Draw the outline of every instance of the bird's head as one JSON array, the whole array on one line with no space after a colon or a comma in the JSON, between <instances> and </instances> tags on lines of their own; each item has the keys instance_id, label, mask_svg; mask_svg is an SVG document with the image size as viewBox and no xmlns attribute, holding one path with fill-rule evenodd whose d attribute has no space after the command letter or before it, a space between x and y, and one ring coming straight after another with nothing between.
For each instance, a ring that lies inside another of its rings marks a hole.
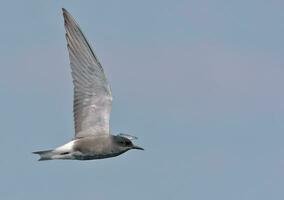
<instances>
[{"instance_id":1,"label":"bird's head","mask_svg":"<svg viewBox=\"0 0 284 200\"><path fill-rule=\"evenodd\" d=\"M143 148L138 146L134 144L133 144L132 140L134 140L138 138L136 137L125 134L122 134L122 133L114 137L114 141L117 146L119 147L119 149L127 151L128 150L133 149L144 150Z\"/></svg>"}]
</instances>

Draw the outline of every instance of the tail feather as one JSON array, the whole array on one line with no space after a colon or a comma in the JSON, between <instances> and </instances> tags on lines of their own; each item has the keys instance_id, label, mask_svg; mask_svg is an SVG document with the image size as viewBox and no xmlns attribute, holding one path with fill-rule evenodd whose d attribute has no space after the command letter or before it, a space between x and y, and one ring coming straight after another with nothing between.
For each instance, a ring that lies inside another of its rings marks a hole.
<instances>
[{"instance_id":1,"label":"tail feather","mask_svg":"<svg viewBox=\"0 0 284 200\"><path fill-rule=\"evenodd\" d=\"M53 158L51 157L53 154L53 150L47 150L43 151L37 151L32 153L37 154L40 156L40 157L38 161L50 160Z\"/></svg>"}]
</instances>

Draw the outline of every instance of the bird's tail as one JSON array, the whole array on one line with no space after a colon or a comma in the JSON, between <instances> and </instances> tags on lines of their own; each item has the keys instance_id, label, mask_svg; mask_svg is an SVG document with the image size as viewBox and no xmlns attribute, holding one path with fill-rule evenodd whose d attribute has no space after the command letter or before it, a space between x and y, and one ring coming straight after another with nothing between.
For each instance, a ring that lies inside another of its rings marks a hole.
<instances>
[{"instance_id":1,"label":"bird's tail","mask_svg":"<svg viewBox=\"0 0 284 200\"><path fill-rule=\"evenodd\" d=\"M54 155L53 150L44 150L46 151L41 151L33 152L34 154L38 154L40 157L38 161L51 160L53 155Z\"/></svg>"}]
</instances>

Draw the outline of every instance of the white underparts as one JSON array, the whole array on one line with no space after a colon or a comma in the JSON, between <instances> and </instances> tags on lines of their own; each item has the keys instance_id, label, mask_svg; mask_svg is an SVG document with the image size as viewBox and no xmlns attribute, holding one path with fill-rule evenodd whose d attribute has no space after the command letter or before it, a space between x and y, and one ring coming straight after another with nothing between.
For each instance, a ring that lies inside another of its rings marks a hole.
<instances>
[{"instance_id":1,"label":"white underparts","mask_svg":"<svg viewBox=\"0 0 284 200\"><path fill-rule=\"evenodd\" d=\"M70 141L70 142L59 147L54 150L61 153L63 153L72 152L73 150L74 145L75 141L73 140L74 141Z\"/></svg>"}]
</instances>

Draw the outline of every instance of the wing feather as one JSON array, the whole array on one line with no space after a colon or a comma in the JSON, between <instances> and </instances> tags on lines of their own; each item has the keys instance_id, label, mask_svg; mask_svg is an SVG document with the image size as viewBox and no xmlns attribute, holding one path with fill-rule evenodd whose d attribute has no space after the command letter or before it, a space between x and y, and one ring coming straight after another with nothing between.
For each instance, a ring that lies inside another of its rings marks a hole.
<instances>
[{"instance_id":1,"label":"wing feather","mask_svg":"<svg viewBox=\"0 0 284 200\"><path fill-rule=\"evenodd\" d=\"M109 134L109 123L112 101L111 91L102 67L95 54L77 23L71 15L64 9L63 10L64 22L66 33L67 46L68 48L74 88L74 101L73 108L75 128L75 138L101 134Z\"/></svg>"}]
</instances>

